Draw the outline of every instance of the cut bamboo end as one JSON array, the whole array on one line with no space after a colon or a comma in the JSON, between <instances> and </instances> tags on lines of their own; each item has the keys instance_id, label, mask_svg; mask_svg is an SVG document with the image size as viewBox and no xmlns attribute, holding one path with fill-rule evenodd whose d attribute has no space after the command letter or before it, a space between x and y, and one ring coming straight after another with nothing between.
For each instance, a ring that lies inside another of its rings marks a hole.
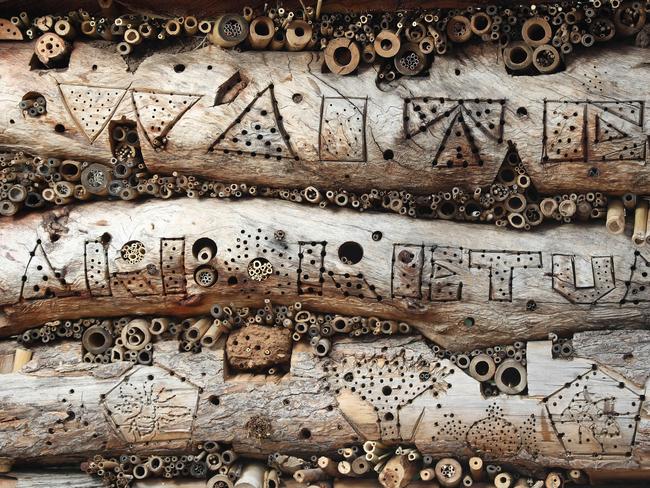
<instances>
[{"instance_id":1,"label":"cut bamboo end","mask_svg":"<svg viewBox=\"0 0 650 488\"><path fill-rule=\"evenodd\" d=\"M0 473L7 473L11 471L13 466L13 460L9 458L0 458Z\"/></svg>"},{"instance_id":2,"label":"cut bamboo end","mask_svg":"<svg viewBox=\"0 0 650 488\"><path fill-rule=\"evenodd\" d=\"M641 200L638 204L635 210L634 227L632 239L635 245L643 245L646 241L647 232L648 210L649 208L647 200Z\"/></svg>"},{"instance_id":3,"label":"cut bamboo end","mask_svg":"<svg viewBox=\"0 0 650 488\"><path fill-rule=\"evenodd\" d=\"M13 372L17 372L21 370L23 366L31 360L32 356L32 352L33 351L21 348L17 348L15 352L13 366Z\"/></svg>"},{"instance_id":4,"label":"cut bamboo end","mask_svg":"<svg viewBox=\"0 0 650 488\"><path fill-rule=\"evenodd\" d=\"M609 232L613 234L622 234L625 228L625 210L621 200L616 199L609 202L608 207L606 221L606 227Z\"/></svg>"}]
</instances>

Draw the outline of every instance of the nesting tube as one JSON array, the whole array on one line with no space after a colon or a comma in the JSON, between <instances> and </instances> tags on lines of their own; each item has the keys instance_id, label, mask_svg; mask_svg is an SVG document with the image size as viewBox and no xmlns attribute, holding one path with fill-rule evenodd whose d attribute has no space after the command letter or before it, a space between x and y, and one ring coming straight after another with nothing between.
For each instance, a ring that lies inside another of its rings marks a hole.
<instances>
[{"instance_id":1,"label":"nesting tube","mask_svg":"<svg viewBox=\"0 0 650 488\"><path fill-rule=\"evenodd\" d=\"M186 336L189 341L195 342L201 339L211 326L211 321L207 318L201 318L194 323L186 332Z\"/></svg>"},{"instance_id":2,"label":"nesting tube","mask_svg":"<svg viewBox=\"0 0 650 488\"><path fill-rule=\"evenodd\" d=\"M494 377L496 385L499 389L501 391L508 394L518 394L524 391L527 385L527 375L525 367L519 362L513 359L507 359L500 364L496 370Z\"/></svg>"},{"instance_id":3,"label":"nesting tube","mask_svg":"<svg viewBox=\"0 0 650 488\"><path fill-rule=\"evenodd\" d=\"M400 49L401 45L401 39L393 31L387 30L382 30L377 35L373 44L375 52L379 57L388 58L394 57Z\"/></svg>"},{"instance_id":4,"label":"nesting tube","mask_svg":"<svg viewBox=\"0 0 650 488\"><path fill-rule=\"evenodd\" d=\"M147 321L140 319L135 319L128 323L122 330L121 337L123 345L128 349L134 351L138 351L144 348L151 340L151 335Z\"/></svg>"},{"instance_id":5,"label":"nesting tube","mask_svg":"<svg viewBox=\"0 0 650 488\"><path fill-rule=\"evenodd\" d=\"M647 231L648 211L648 201L644 200L640 200L635 210L634 227L632 239L635 245L640 245L646 244L645 243Z\"/></svg>"},{"instance_id":6,"label":"nesting tube","mask_svg":"<svg viewBox=\"0 0 650 488\"><path fill-rule=\"evenodd\" d=\"M317 356L324 357L330 352L331 348L331 340L326 338L320 338L314 346L314 350Z\"/></svg>"},{"instance_id":7,"label":"nesting tube","mask_svg":"<svg viewBox=\"0 0 650 488\"><path fill-rule=\"evenodd\" d=\"M606 227L609 232L613 234L620 234L624 232L625 226L625 210L622 201L617 199L613 199L609 201L606 219Z\"/></svg>"},{"instance_id":8,"label":"nesting tube","mask_svg":"<svg viewBox=\"0 0 650 488\"><path fill-rule=\"evenodd\" d=\"M427 481L435 480L435 470L432 468L425 468L420 471L420 476L422 480Z\"/></svg>"},{"instance_id":9,"label":"nesting tube","mask_svg":"<svg viewBox=\"0 0 650 488\"><path fill-rule=\"evenodd\" d=\"M470 20L470 27L472 32L477 36L481 36L490 32L492 25L492 18L485 12L478 12L473 14Z\"/></svg>"},{"instance_id":10,"label":"nesting tube","mask_svg":"<svg viewBox=\"0 0 650 488\"><path fill-rule=\"evenodd\" d=\"M12 369L13 372L17 372L21 370L23 366L31 360L32 356L32 351L27 349L17 348L14 353L14 357Z\"/></svg>"},{"instance_id":11,"label":"nesting tube","mask_svg":"<svg viewBox=\"0 0 650 488\"><path fill-rule=\"evenodd\" d=\"M213 43L225 48L231 48L243 42L249 36L249 23L240 14L227 14L222 16L215 22L211 38Z\"/></svg>"},{"instance_id":12,"label":"nesting tube","mask_svg":"<svg viewBox=\"0 0 650 488\"><path fill-rule=\"evenodd\" d=\"M522 32L522 37L526 43L531 46L539 46L549 43L553 34L549 22L543 18L539 17L536 17L529 19L523 24L521 34Z\"/></svg>"},{"instance_id":13,"label":"nesting tube","mask_svg":"<svg viewBox=\"0 0 650 488\"><path fill-rule=\"evenodd\" d=\"M338 477L339 473L337 465L337 462L326 456L322 456L318 458L317 463L318 467L330 477Z\"/></svg>"},{"instance_id":14,"label":"nesting tube","mask_svg":"<svg viewBox=\"0 0 650 488\"><path fill-rule=\"evenodd\" d=\"M471 457L468 462L471 476L474 481L481 481L484 476L484 465L483 460L479 457Z\"/></svg>"},{"instance_id":15,"label":"nesting tube","mask_svg":"<svg viewBox=\"0 0 650 488\"><path fill-rule=\"evenodd\" d=\"M286 39L286 46L288 51L300 51L306 48L311 40L313 31L312 26L308 23L302 20L294 20L288 24L285 35Z\"/></svg>"},{"instance_id":16,"label":"nesting tube","mask_svg":"<svg viewBox=\"0 0 650 488\"><path fill-rule=\"evenodd\" d=\"M523 71L531 67L533 63L533 51L528 45L522 42L515 42L504 50L504 62L509 69L513 71Z\"/></svg>"},{"instance_id":17,"label":"nesting tube","mask_svg":"<svg viewBox=\"0 0 650 488\"><path fill-rule=\"evenodd\" d=\"M445 488L454 488L460 485L462 479L463 473L462 467L458 461L452 458L444 458L439 460L435 467L435 472L436 478L440 485Z\"/></svg>"},{"instance_id":18,"label":"nesting tube","mask_svg":"<svg viewBox=\"0 0 650 488\"><path fill-rule=\"evenodd\" d=\"M496 488L510 488L513 482L513 478L511 474L507 473L500 473L494 478L493 483Z\"/></svg>"},{"instance_id":19,"label":"nesting tube","mask_svg":"<svg viewBox=\"0 0 650 488\"><path fill-rule=\"evenodd\" d=\"M326 65L332 73L340 75L346 75L352 73L358 67L361 57L361 53L359 47L353 40L342 37L329 42L324 52Z\"/></svg>"},{"instance_id":20,"label":"nesting tube","mask_svg":"<svg viewBox=\"0 0 650 488\"><path fill-rule=\"evenodd\" d=\"M153 318L149 326L149 330L151 334L156 335L160 335L167 331L169 327L169 319L165 318Z\"/></svg>"},{"instance_id":21,"label":"nesting tube","mask_svg":"<svg viewBox=\"0 0 650 488\"><path fill-rule=\"evenodd\" d=\"M546 44L544 45L537 46L533 52L533 65L539 72L544 74L551 73L557 70L560 65L561 59L560 53L558 51L554 46Z\"/></svg>"},{"instance_id":22,"label":"nesting tube","mask_svg":"<svg viewBox=\"0 0 650 488\"><path fill-rule=\"evenodd\" d=\"M293 477L298 483L302 483L306 484L318 481L326 480L330 477L326 472L319 468L313 468L311 469L304 469L298 470L294 473Z\"/></svg>"},{"instance_id":23,"label":"nesting tube","mask_svg":"<svg viewBox=\"0 0 650 488\"><path fill-rule=\"evenodd\" d=\"M249 30L248 39L249 43L253 49L258 50L266 49L273 38L275 33L273 20L266 16L258 16L251 22Z\"/></svg>"},{"instance_id":24,"label":"nesting tube","mask_svg":"<svg viewBox=\"0 0 650 488\"><path fill-rule=\"evenodd\" d=\"M496 370L496 367L492 358L486 354L477 354L471 361L468 371L470 375L479 382L488 381L493 377Z\"/></svg>"},{"instance_id":25,"label":"nesting tube","mask_svg":"<svg viewBox=\"0 0 650 488\"><path fill-rule=\"evenodd\" d=\"M113 345L113 337L109 331L104 327L99 325L95 325L86 329L82 337L82 343L85 350L93 354L99 354L103 353Z\"/></svg>"},{"instance_id":26,"label":"nesting tube","mask_svg":"<svg viewBox=\"0 0 650 488\"><path fill-rule=\"evenodd\" d=\"M468 41L472 35L472 29L470 23L470 19L462 15L458 15L452 17L447 23L447 27L446 29L448 38L455 43L463 43Z\"/></svg>"},{"instance_id":27,"label":"nesting tube","mask_svg":"<svg viewBox=\"0 0 650 488\"><path fill-rule=\"evenodd\" d=\"M208 480L206 488L221 488L225 487L229 488L233 488L233 483L227 475L223 474L217 474Z\"/></svg>"}]
</instances>

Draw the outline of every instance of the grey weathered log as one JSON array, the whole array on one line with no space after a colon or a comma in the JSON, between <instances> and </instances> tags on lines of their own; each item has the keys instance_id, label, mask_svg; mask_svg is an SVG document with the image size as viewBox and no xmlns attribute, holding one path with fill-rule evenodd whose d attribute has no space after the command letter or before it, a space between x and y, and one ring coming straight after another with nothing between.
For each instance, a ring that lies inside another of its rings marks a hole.
<instances>
[{"instance_id":1,"label":"grey weathered log","mask_svg":"<svg viewBox=\"0 0 650 488\"><path fill-rule=\"evenodd\" d=\"M235 52L209 47L179 54L157 54L146 59L133 74L126 71L126 64L116 52L77 42L67 70L28 70L33 45L27 43L0 44L0 69L3 73L0 145L44 156L107 162L112 155L108 136L110 123L124 118L137 123L145 162L150 170L167 174L177 171L232 182L284 187L344 188L359 191L379 188L425 192L447 190L457 185L469 188L492 183L510 142L515 144L536 187L545 194L596 191L612 193L648 192L648 94L643 88L648 75L647 51L629 46L607 47L590 50L571 59L565 72L540 77L508 76L493 46L483 45L459 49L456 54L436 58L428 77L404 78L380 89L375 83L376 70L361 70L357 76L342 77L321 72L321 53ZM23 117L17 105L27 91L38 91L47 99L47 114L37 118ZM166 138L166 146L157 147L156 137ZM217 94L227 93L222 104Z\"/></svg>"},{"instance_id":2,"label":"grey weathered log","mask_svg":"<svg viewBox=\"0 0 650 488\"><path fill-rule=\"evenodd\" d=\"M139 454L180 452L205 439L231 443L239 455L263 458L277 450L308 455L331 453L339 447L381 437L384 443L414 443L423 454L465 456L478 452L485 458L537 470L552 466L607 470L647 468L650 461L650 415L642 396L646 390L620 375L618 368L579 358L571 360L551 359L551 342L528 342L528 393L518 396L483 397L480 384L448 360L437 360L423 339L416 336L365 340L346 338L336 341L329 359L317 358L308 347L299 344L293 351L290 371L284 377L228 373L221 342L216 349L207 349L198 354L180 353L175 339L155 342L153 366L132 366L128 363L80 364L81 351L77 343L62 343L35 348L34 359L19 372L3 376L3 387L0 391L0 453L6 457L34 463L58 463L78 461L98 453L109 455L126 451ZM554 402L568 404L574 393L581 395L582 384L587 392L586 400L595 413L606 410L609 430L619 429L614 437L594 429L588 416L566 416ZM261 439L246 429L252 417L264 417L271 425L269 436ZM388 393L399 399L385 403L386 388L372 378L394 385L405 379L403 386ZM368 370L371 382L355 372L357 368ZM603 396L616 408L608 411ZM372 390L377 392L362 399L361 393ZM581 445L566 444L581 438ZM424 386L413 389L409 382ZM632 403L635 412L626 411Z\"/></svg>"},{"instance_id":3,"label":"grey weathered log","mask_svg":"<svg viewBox=\"0 0 650 488\"><path fill-rule=\"evenodd\" d=\"M130 314L168 314L183 316L208 311L214 303L261 306L264 298L286 305L300 300L306 307L325 312L368 315L404 320L416 326L424 334L451 349L460 350L521 339L543 339L552 331L566 333L589 329L645 327L650 309L649 278L643 275L648 252L636 252L627 236L608 234L603 225L546 227L534 233L504 231L493 226L454 223L446 221L408 220L396 215L363 213L348 210L316 212L308 207L288 202L197 200L187 198L170 201L99 203L58 209L2 223L3 241L0 256L0 334L7 336L50 320ZM256 282L248 267L268 262L273 272ZM197 252L208 241L216 252L207 264L200 264ZM132 257L124 252L134 241L142 244L143 254Z\"/></svg>"}]
</instances>

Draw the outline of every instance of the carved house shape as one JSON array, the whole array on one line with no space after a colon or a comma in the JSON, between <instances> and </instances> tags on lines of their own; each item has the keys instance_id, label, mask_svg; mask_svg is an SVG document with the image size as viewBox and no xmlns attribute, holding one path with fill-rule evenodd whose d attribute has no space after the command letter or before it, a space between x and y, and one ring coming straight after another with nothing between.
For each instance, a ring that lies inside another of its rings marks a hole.
<instances>
[{"instance_id":1,"label":"carved house shape","mask_svg":"<svg viewBox=\"0 0 650 488\"><path fill-rule=\"evenodd\" d=\"M218 151L228 154L245 154L267 158L281 159L285 158L298 159L289 141L289 136L285 131L272 84L256 95L252 101L216 139L207 150L212 151Z\"/></svg>"},{"instance_id":2,"label":"carved house shape","mask_svg":"<svg viewBox=\"0 0 650 488\"><path fill-rule=\"evenodd\" d=\"M589 456L625 456L631 453L635 438L639 414L642 402L642 396L633 384L622 378L615 377L603 369L594 364L591 371L582 374L549 396L544 400L550 419L567 454L572 457Z\"/></svg>"}]
</instances>

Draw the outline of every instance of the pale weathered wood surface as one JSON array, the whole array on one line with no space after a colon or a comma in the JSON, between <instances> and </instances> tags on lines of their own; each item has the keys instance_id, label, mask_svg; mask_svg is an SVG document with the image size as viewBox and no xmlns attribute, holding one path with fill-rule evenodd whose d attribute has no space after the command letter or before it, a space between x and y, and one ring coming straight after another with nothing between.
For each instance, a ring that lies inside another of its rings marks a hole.
<instances>
[{"instance_id":1,"label":"pale weathered wood surface","mask_svg":"<svg viewBox=\"0 0 650 488\"><path fill-rule=\"evenodd\" d=\"M343 445L381 437L386 443L414 443L423 454L466 456L479 452L484 458L537 470L551 466L606 470L647 468L650 458L650 415L643 397L646 386L636 386L614 369L585 359L551 360L551 342L528 343L528 394L484 398L478 382L447 360L437 360L428 345L418 336L367 340L347 338L337 341L329 358L317 358L307 347L295 347L289 372L282 377L225 374L222 344L197 354L179 354L175 340L158 341L154 348L154 366L131 366L125 362L106 365L81 364L78 344L65 343L36 348L33 359L18 373L4 375L0 399L0 447L4 456L28 462L73 462L95 454L169 452L209 438L231 444L239 454L262 458L276 451L315 454L330 452ZM262 439L251 437L245 424L256 415L270 420L270 435ZM403 385L389 393L372 379L394 377L406 379ZM363 378L357 371L370 367L369 377Z\"/></svg>"},{"instance_id":2,"label":"pale weathered wood surface","mask_svg":"<svg viewBox=\"0 0 650 488\"><path fill-rule=\"evenodd\" d=\"M375 86L376 71L367 67L354 76L343 77L321 72L322 57L320 53L232 52L211 46L180 54L157 54L146 59L133 74L127 73L124 61L110 48L98 49L87 43L76 43L67 70L27 70L33 47L28 43L3 43L0 47L0 69L3 73L3 96L0 102L0 145L48 156L107 162L111 155L106 124L124 117L138 123L142 142L162 127L168 127L168 141L163 150L155 150L149 142L143 142L143 156L149 170L166 173L178 171L222 180L283 187L303 187L311 184L326 188L365 190L375 187L422 192L447 190L456 184L470 188L491 183L511 141L515 143L536 187L545 194L599 190L612 193L648 192L648 96L644 82L648 75L647 51L628 46L608 47L581 53L570 61L566 72L539 77L507 76L494 46L473 46L436 59L428 76L402 79L389 86ZM37 118L23 118L17 104L24 94L33 90L46 96L48 114ZM232 102L214 106L218 90L237 74L248 83ZM142 93L159 93L136 110L134 104ZM183 94L199 100L183 113ZM152 124L145 108L166 116ZM457 117L462 111L467 131L460 126ZM170 111L168 93L178 104ZM54 132L55 124L63 124L65 132ZM87 110L82 121L81 106Z\"/></svg>"},{"instance_id":3,"label":"pale weathered wood surface","mask_svg":"<svg viewBox=\"0 0 650 488\"><path fill-rule=\"evenodd\" d=\"M298 301L319 311L369 315L405 320L449 349L460 350L521 339L544 338L550 331L563 332L601 328L640 328L648 323L647 251L637 254L626 236L608 234L602 225L549 227L534 233L504 231L493 227L440 221L416 221L385 214L357 213L353 211L316 212L305 206L286 202L189 200L104 203L68 207L3 223L0 259L0 333L7 335L53 319L147 313L186 315L208 310L214 302L261 306L264 297L285 305ZM201 238L211 239L217 253L206 263L218 274L213 286L199 286L197 280L202 268L198 256ZM274 272L258 282L247 271L257 260L268 261ZM133 258L123 255L125 243L140 242L144 253ZM278 241L276 231L284 231L285 237ZM377 242L371 236L379 231L382 237Z\"/></svg>"}]
</instances>

